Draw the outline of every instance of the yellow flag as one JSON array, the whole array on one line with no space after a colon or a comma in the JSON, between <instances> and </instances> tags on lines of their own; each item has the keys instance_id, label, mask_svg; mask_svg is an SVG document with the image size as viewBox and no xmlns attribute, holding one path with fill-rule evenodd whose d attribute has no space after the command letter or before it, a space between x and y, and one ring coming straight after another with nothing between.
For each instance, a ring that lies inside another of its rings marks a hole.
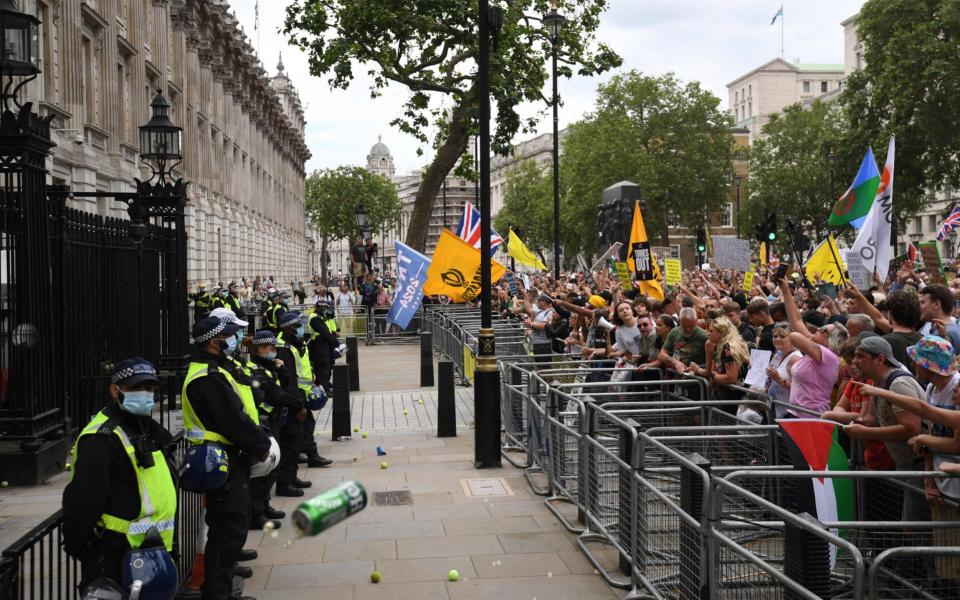
<instances>
[{"instance_id":1,"label":"yellow flag","mask_svg":"<svg viewBox=\"0 0 960 600\"><path fill-rule=\"evenodd\" d=\"M759 248L759 261L761 268L767 268L767 248L765 242L761 242Z\"/></svg>"},{"instance_id":2,"label":"yellow flag","mask_svg":"<svg viewBox=\"0 0 960 600\"><path fill-rule=\"evenodd\" d=\"M665 298L661 285L662 277L657 263L652 254L643 220L639 200L635 204L627 261L628 266L636 275L641 293L649 297L661 300Z\"/></svg>"},{"instance_id":3,"label":"yellow flag","mask_svg":"<svg viewBox=\"0 0 960 600\"><path fill-rule=\"evenodd\" d=\"M423 288L425 295L444 295L449 297L455 302L469 302L479 297L481 292L480 269L481 256L480 251L470 245L449 230L443 229L433 257L427 272L427 280ZM504 266L491 259L491 283L495 283L501 279L506 271Z\"/></svg>"},{"instance_id":4,"label":"yellow flag","mask_svg":"<svg viewBox=\"0 0 960 600\"><path fill-rule=\"evenodd\" d=\"M508 255L513 258L518 262L546 272L547 269L540 259L534 253L530 252L520 238L511 228L508 234Z\"/></svg>"},{"instance_id":5,"label":"yellow flag","mask_svg":"<svg viewBox=\"0 0 960 600\"><path fill-rule=\"evenodd\" d=\"M805 266L805 272L809 280L815 284L819 281L831 283L838 285L845 284L846 280L843 274L842 260L834 238L832 234L817 247Z\"/></svg>"}]
</instances>

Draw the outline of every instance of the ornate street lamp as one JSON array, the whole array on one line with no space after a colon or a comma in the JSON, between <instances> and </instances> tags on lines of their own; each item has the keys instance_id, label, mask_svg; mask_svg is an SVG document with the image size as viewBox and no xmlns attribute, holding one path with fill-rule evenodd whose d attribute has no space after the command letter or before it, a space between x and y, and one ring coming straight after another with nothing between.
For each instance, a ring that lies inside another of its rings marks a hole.
<instances>
[{"instance_id":1,"label":"ornate street lamp","mask_svg":"<svg viewBox=\"0 0 960 600\"><path fill-rule=\"evenodd\" d=\"M558 87L558 57L559 35L561 28L567 19L557 11L557 1L553 0L551 10L542 19L544 26L551 37L552 51L552 82L553 90L552 97L553 119L553 147L552 151L553 167L554 241L554 280L559 282L561 261L560 246L560 223L559 182L559 142L558 109L559 100Z\"/></svg>"},{"instance_id":2,"label":"ornate street lamp","mask_svg":"<svg viewBox=\"0 0 960 600\"><path fill-rule=\"evenodd\" d=\"M9 109L8 102L12 100L16 106L20 106L16 98L20 89L35 78L40 72L39 27L41 22L34 16L20 12L13 0L0 0L0 75L10 80L2 82L2 98L5 109ZM14 77L26 77L12 89Z\"/></svg>"},{"instance_id":3,"label":"ornate street lamp","mask_svg":"<svg viewBox=\"0 0 960 600\"><path fill-rule=\"evenodd\" d=\"M172 169L182 161L181 139L182 129L171 122L168 113L171 105L159 90L151 102L152 117L147 124L140 126L140 159L151 168L154 177L158 177L161 184L170 176Z\"/></svg>"},{"instance_id":4,"label":"ornate street lamp","mask_svg":"<svg viewBox=\"0 0 960 600\"><path fill-rule=\"evenodd\" d=\"M365 233L368 227L368 216L365 208L362 202L357 206L355 217L358 229L361 235Z\"/></svg>"}]
</instances>

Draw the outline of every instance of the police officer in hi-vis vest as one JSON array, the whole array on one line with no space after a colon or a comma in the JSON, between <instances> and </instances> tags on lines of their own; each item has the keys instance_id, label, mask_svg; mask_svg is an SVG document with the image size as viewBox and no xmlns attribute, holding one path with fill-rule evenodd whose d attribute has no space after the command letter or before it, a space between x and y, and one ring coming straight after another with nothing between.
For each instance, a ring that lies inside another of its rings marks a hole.
<instances>
[{"instance_id":1,"label":"police officer in hi-vis vest","mask_svg":"<svg viewBox=\"0 0 960 600\"><path fill-rule=\"evenodd\" d=\"M295 385L289 388L290 394L296 394L301 398L308 410L302 424L302 434L300 451L306 454L307 467L326 467L333 461L319 455L314 432L316 422L313 411L321 408L326 397L325 393L316 383L310 358L306 343L306 324L301 313L297 311L289 311L281 316L279 322L281 333L278 337L277 346L278 357L291 371L296 373ZM292 484L299 487L296 479Z\"/></svg>"},{"instance_id":2,"label":"police officer in hi-vis vest","mask_svg":"<svg viewBox=\"0 0 960 600\"><path fill-rule=\"evenodd\" d=\"M234 322L210 317L196 323L192 332L197 348L191 357L181 396L185 436L191 444L213 443L221 447L228 456L229 473L225 483L216 489L206 491L206 522L209 528L205 551L205 579L201 591L204 600L225 600L231 596L233 568L239 557L247 535L250 513L249 476L251 463L266 460L271 446L269 437L259 427L259 416L252 396L245 393L231 371L233 366L227 359L239 343L236 333L243 327Z\"/></svg>"},{"instance_id":3,"label":"police officer in hi-vis vest","mask_svg":"<svg viewBox=\"0 0 960 600\"><path fill-rule=\"evenodd\" d=\"M155 390L159 382L152 364L143 358L129 358L117 364L111 376L108 389L109 403L82 430L73 448L73 474L63 493L63 542L66 552L81 562L80 590L102 577L120 584L124 583L125 558L128 552L140 548L149 532L153 537L158 533L167 552L172 551L177 503L177 492L169 459L174 448L171 435L151 417Z\"/></svg>"}]
</instances>

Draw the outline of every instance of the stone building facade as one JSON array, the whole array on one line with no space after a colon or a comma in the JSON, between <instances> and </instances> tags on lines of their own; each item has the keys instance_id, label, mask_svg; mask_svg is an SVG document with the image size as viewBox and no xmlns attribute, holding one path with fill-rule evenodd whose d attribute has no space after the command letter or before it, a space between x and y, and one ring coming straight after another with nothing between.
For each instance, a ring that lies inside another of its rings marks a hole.
<instances>
[{"instance_id":1,"label":"stone building facade","mask_svg":"<svg viewBox=\"0 0 960 600\"><path fill-rule=\"evenodd\" d=\"M149 120L151 97L159 90L171 101L171 121L183 128L183 161L174 174L189 181L187 213L188 282L224 282L244 276L272 275L281 283L309 275L308 244L304 230L304 165L310 154L304 141L304 114L297 93L280 64L277 75L269 78L224 0L21 0L21 9L41 19L42 74L26 88L26 100L35 102L42 114L53 114L53 141L57 144L48 163L49 183L69 185L74 191L133 191L133 179L150 176L139 164L139 126ZM96 201L72 200L74 207L104 215L125 217L125 206L108 198Z\"/></svg>"}]
</instances>

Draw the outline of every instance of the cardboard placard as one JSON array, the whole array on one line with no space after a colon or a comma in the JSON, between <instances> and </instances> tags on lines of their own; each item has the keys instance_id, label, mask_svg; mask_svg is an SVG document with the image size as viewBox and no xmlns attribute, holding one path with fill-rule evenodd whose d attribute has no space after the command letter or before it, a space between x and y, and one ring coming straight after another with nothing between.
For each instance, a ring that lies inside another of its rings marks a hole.
<instances>
[{"instance_id":1,"label":"cardboard placard","mask_svg":"<svg viewBox=\"0 0 960 600\"><path fill-rule=\"evenodd\" d=\"M678 286L682 281L682 263L680 259L674 258L665 258L665 283L669 286Z\"/></svg>"},{"instance_id":2,"label":"cardboard placard","mask_svg":"<svg viewBox=\"0 0 960 600\"><path fill-rule=\"evenodd\" d=\"M868 272L859 253L849 251L846 255L847 269L847 281L861 291L867 291L872 285L872 273Z\"/></svg>"},{"instance_id":3,"label":"cardboard placard","mask_svg":"<svg viewBox=\"0 0 960 600\"><path fill-rule=\"evenodd\" d=\"M580 272L584 274L584 278L587 283L592 286L594 285L594 281L589 267L586 262L586 260L583 253L578 253L576 257L577 262Z\"/></svg>"},{"instance_id":4,"label":"cardboard placard","mask_svg":"<svg viewBox=\"0 0 960 600\"><path fill-rule=\"evenodd\" d=\"M516 296L518 295L518 291L517 284L514 274L509 271L505 273L504 278L507 281L510 292L511 295Z\"/></svg>"},{"instance_id":5,"label":"cardboard placard","mask_svg":"<svg viewBox=\"0 0 960 600\"><path fill-rule=\"evenodd\" d=\"M653 279L653 256L648 242L633 242L631 249L631 256L634 261L635 272L637 280L646 281Z\"/></svg>"},{"instance_id":6,"label":"cardboard placard","mask_svg":"<svg viewBox=\"0 0 960 600\"><path fill-rule=\"evenodd\" d=\"M939 250L935 242L926 242L918 244L918 248L923 261L924 267L934 283L944 283L943 272L943 268Z\"/></svg>"},{"instance_id":7,"label":"cardboard placard","mask_svg":"<svg viewBox=\"0 0 960 600\"><path fill-rule=\"evenodd\" d=\"M621 242L616 242L591 266L590 271L594 271L598 270L601 266L607 259L612 257L618 253L620 249L623 245Z\"/></svg>"},{"instance_id":8,"label":"cardboard placard","mask_svg":"<svg viewBox=\"0 0 960 600\"><path fill-rule=\"evenodd\" d=\"M735 238L723 237L713 237L713 244L714 254L712 263L718 268L734 269L741 272L747 272L750 268L751 253L749 241Z\"/></svg>"},{"instance_id":9,"label":"cardboard placard","mask_svg":"<svg viewBox=\"0 0 960 600\"><path fill-rule=\"evenodd\" d=\"M633 289L633 285L630 276L629 270L626 262L618 262L613 263L621 282L621 286L623 290L629 290Z\"/></svg>"},{"instance_id":10,"label":"cardboard placard","mask_svg":"<svg viewBox=\"0 0 960 600\"><path fill-rule=\"evenodd\" d=\"M752 289L753 285L753 281L755 276L755 267L751 266L751 268L744 274L743 281L743 289L748 295Z\"/></svg>"}]
</instances>

